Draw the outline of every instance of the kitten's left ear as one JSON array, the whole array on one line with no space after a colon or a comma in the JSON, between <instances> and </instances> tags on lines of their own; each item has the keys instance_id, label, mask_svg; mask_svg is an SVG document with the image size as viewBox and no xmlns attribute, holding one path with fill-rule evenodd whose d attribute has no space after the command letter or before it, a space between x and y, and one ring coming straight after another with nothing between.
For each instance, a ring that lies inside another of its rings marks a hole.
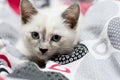
<instances>
[{"instance_id":1,"label":"kitten's left ear","mask_svg":"<svg viewBox=\"0 0 120 80\"><path fill-rule=\"evenodd\" d=\"M74 4L67 8L62 14L62 17L66 20L64 22L68 24L70 27L71 28L73 29L76 25L78 21L80 13L80 9L79 4L75 3Z\"/></svg>"}]
</instances>

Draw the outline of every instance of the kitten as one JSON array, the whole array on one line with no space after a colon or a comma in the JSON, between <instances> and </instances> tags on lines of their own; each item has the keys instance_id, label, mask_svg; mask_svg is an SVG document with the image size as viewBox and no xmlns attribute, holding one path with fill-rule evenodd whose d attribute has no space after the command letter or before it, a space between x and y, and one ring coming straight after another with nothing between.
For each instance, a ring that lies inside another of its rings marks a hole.
<instances>
[{"instance_id":1,"label":"kitten","mask_svg":"<svg viewBox=\"0 0 120 80\"><path fill-rule=\"evenodd\" d=\"M16 46L18 50L20 50L24 55L28 57L28 59L35 62L41 67L45 67L46 62L53 57L60 54L68 54L72 49L75 44L78 44L73 42L75 42L77 31L76 33L78 18L79 20L80 9L78 4L74 4L69 7L65 10L63 11L59 11L58 9L58 12L54 11L48 11L48 12L36 9L29 0L22 0L21 3L21 18L22 22L21 33L21 38L18 42L17 46Z\"/></svg>"}]
</instances>

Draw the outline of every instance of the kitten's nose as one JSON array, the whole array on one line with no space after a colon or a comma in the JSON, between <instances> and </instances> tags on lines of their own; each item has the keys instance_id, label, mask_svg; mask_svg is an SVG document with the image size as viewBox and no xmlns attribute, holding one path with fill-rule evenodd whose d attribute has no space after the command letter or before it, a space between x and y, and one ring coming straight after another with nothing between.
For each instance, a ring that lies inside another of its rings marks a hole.
<instances>
[{"instance_id":1,"label":"kitten's nose","mask_svg":"<svg viewBox=\"0 0 120 80\"><path fill-rule=\"evenodd\" d=\"M47 52L48 50L49 49L44 49L40 48L40 50L43 54Z\"/></svg>"}]
</instances>

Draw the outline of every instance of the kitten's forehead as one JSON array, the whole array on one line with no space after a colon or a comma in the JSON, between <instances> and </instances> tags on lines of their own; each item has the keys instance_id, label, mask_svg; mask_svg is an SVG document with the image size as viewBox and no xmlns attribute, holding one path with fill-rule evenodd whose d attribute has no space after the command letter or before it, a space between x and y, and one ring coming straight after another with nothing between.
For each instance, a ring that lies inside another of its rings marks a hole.
<instances>
[{"instance_id":1,"label":"kitten's forehead","mask_svg":"<svg viewBox=\"0 0 120 80\"><path fill-rule=\"evenodd\" d=\"M63 32L67 31L67 28L69 27L65 27L65 26L64 22L63 24L64 20L61 16L61 13L56 13L55 11L55 13L50 11L49 13L39 11L36 15L33 16L30 23L26 24L26 28L32 31L36 31L44 33L42 32L44 32L48 34L53 34L58 33L58 34L62 32L60 31L65 31ZM25 26L24 27L25 29Z\"/></svg>"},{"instance_id":2,"label":"kitten's forehead","mask_svg":"<svg viewBox=\"0 0 120 80\"><path fill-rule=\"evenodd\" d=\"M41 22L40 24L41 26L39 27L43 29L41 30L46 30L46 32L48 32L52 33L57 30L61 30L65 28L64 26L64 22L63 24L64 20L61 16L61 13L58 13L54 12L56 13L52 12L48 13L50 14L46 13L47 14L41 13L43 14L44 22L42 23L45 23L41 25ZM40 19L42 19L41 17Z\"/></svg>"}]
</instances>

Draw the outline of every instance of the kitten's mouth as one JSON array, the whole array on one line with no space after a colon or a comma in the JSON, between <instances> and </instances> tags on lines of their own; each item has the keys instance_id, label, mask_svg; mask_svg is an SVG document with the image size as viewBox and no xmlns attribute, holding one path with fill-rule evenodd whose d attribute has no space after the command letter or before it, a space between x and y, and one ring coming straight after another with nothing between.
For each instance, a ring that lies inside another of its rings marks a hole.
<instances>
[{"instance_id":1,"label":"kitten's mouth","mask_svg":"<svg viewBox=\"0 0 120 80\"><path fill-rule=\"evenodd\" d=\"M46 53L42 53L41 51L37 53L40 55L38 56L46 56L48 54Z\"/></svg>"},{"instance_id":2,"label":"kitten's mouth","mask_svg":"<svg viewBox=\"0 0 120 80\"><path fill-rule=\"evenodd\" d=\"M47 53L44 53L44 54L40 52L38 52L37 55L39 58L44 60L45 59L48 57Z\"/></svg>"}]
</instances>

